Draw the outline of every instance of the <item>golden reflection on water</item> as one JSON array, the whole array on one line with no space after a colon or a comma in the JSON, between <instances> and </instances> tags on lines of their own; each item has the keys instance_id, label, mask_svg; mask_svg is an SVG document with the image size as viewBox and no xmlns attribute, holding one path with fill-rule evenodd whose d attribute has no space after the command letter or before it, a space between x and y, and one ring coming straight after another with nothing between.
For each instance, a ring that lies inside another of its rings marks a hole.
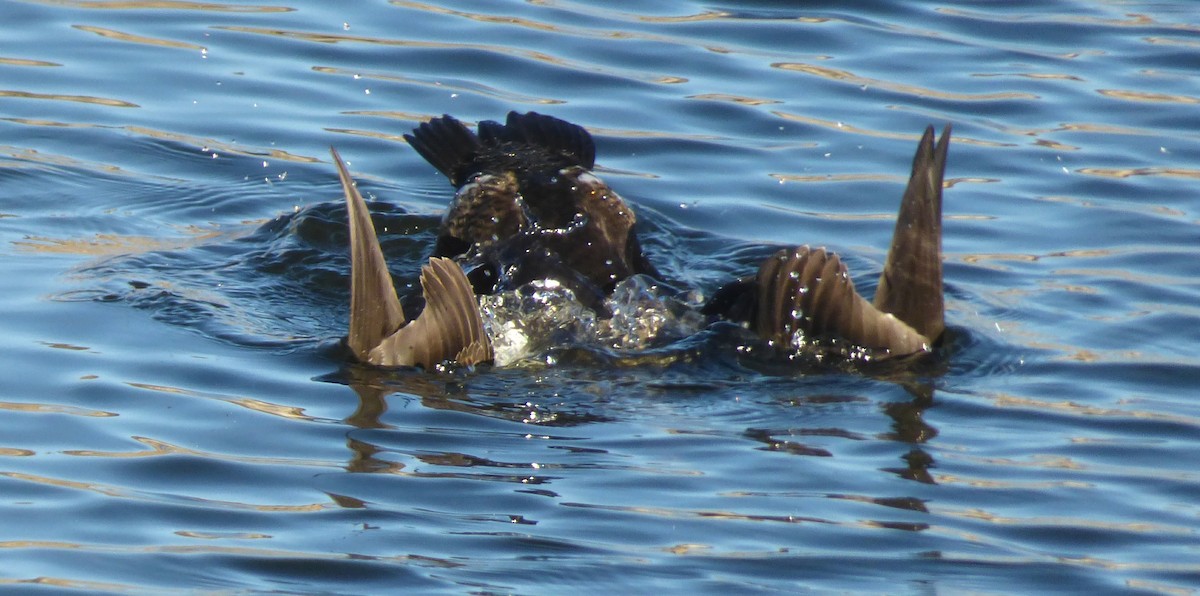
<instances>
[{"instance_id":1,"label":"golden reflection on water","mask_svg":"<svg viewBox=\"0 0 1200 596\"><path fill-rule=\"evenodd\" d=\"M279 457L245 456L197 450L142 436L133 436L131 439L149 448L137 451L105 451L82 449L62 450L63 455L82 457L93 457L119 459L132 459L173 455L184 455L221 461L257 465L280 466L297 466L323 468L339 468L340 464L331 461L313 460Z\"/></svg>"},{"instance_id":2,"label":"golden reflection on water","mask_svg":"<svg viewBox=\"0 0 1200 596\"><path fill-rule=\"evenodd\" d=\"M1172 27L1170 23L1161 23L1149 15L1134 13L1127 13L1125 18L1105 18L1075 13L1029 15L1025 13L1008 15L994 12L986 13L961 9L940 7L934 10L943 14L971 19L998 22L1041 23L1056 23L1067 24L1075 26L1085 24L1106 27L1143 27L1157 25ZM1190 28L1185 25L1174 28Z\"/></svg>"},{"instance_id":3,"label":"golden reflection on water","mask_svg":"<svg viewBox=\"0 0 1200 596\"><path fill-rule=\"evenodd\" d=\"M1037 139L1034 144L1038 146L1058 151L1077 151L1081 149L1080 147L1059 142L1047 139Z\"/></svg>"},{"instance_id":4,"label":"golden reflection on water","mask_svg":"<svg viewBox=\"0 0 1200 596\"><path fill-rule=\"evenodd\" d=\"M1200 48L1200 41L1186 39L1152 36L1142 38L1145 42L1156 45L1177 46Z\"/></svg>"},{"instance_id":5,"label":"golden reflection on water","mask_svg":"<svg viewBox=\"0 0 1200 596\"><path fill-rule=\"evenodd\" d=\"M531 96L505 91L479 83L464 80L454 83L439 81L432 81L400 75L368 74L335 67L319 66L313 66L312 70L320 73L350 76L356 79L367 79L385 81L433 88L446 91L477 94L516 103L523 103L543 105L561 104L566 102L557 99Z\"/></svg>"},{"instance_id":6,"label":"golden reflection on water","mask_svg":"<svg viewBox=\"0 0 1200 596\"><path fill-rule=\"evenodd\" d=\"M783 182L805 182L809 183L822 182L861 182L866 181L899 182L906 181L907 177L885 174L832 174L810 175L788 174L770 173L771 177ZM877 219L881 216L871 216L870 219Z\"/></svg>"},{"instance_id":7,"label":"golden reflection on water","mask_svg":"<svg viewBox=\"0 0 1200 596\"><path fill-rule=\"evenodd\" d=\"M40 343L48 347L56 349L61 349L71 351L93 351L88 347L59 342L47 342L43 341L38 343Z\"/></svg>"},{"instance_id":8,"label":"golden reflection on water","mask_svg":"<svg viewBox=\"0 0 1200 596\"><path fill-rule=\"evenodd\" d=\"M351 136L358 136L379 139L394 142L406 142L402 135L385 133L372 130L355 129L351 128L328 127L323 130L329 132ZM353 166L353 161L347 161L348 165Z\"/></svg>"},{"instance_id":9,"label":"golden reflection on water","mask_svg":"<svg viewBox=\"0 0 1200 596\"><path fill-rule=\"evenodd\" d=\"M206 540L246 540L269 539L274 536L267 534L244 532L223 532L219 533L211 532L204 532L177 530L174 534L182 537Z\"/></svg>"},{"instance_id":10,"label":"golden reflection on water","mask_svg":"<svg viewBox=\"0 0 1200 596\"><path fill-rule=\"evenodd\" d=\"M0 65L20 66L43 67L57 67L62 66L61 64L52 62L37 60L14 58L10 58L0 57Z\"/></svg>"},{"instance_id":11,"label":"golden reflection on water","mask_svg":"<svg viewBox=\"0 0 1200 596\"><path fill-rule=\"evenodd\" d=\"M530 5L551 7L566 10L570 10L574 13L621 21L665 24L688 23L745 19L729 11L709 10L683 15L647 15L629 12L623 12L608 8L604 4L586 5L558 0L526 0ZM792 16L774 17L762 16L754 19L764 21L783 21L818 24L836 20L826 17Z\"/></svg>"},{"instance_id":12,"label":"golden reflection on water","mask_svg":"<svg viewBox=\"0 0 1200 596\"><path fill-rule=\"evenodd\" d=\"M1014 73L974 73L969 76L980 78L994 78L1009 77L1026 78L1034 80L1063 80L1077 82L1085 82L1083 78L1075 75L1056 73L1042 73L1032 72L1028 73L1016 72Z\"/></svg>"},{"instance_id":13,"label":"golden reflection on water","mask_svg":"<svg viewBox=\"0 0 1200 596\"><path fill-rule=\"evenodd\" d=\"M380 556L357 553L341 553L326 551L308 551L213 545L132 545L88 544L63 541L11 540L0 542L0 550L78 550L95 553L116 554L135 554L228 555L254 559L280 559L290 561L374 561L416 565L421 567L448 568L462 567L466 563L418 554L403 554L392 556ZM45 577L28 579L0 578L0 586L11 585L49 585L101 592L128 593L145 593L144 586L128 586L120 584ZM177 534L183 537L198 539L209 538L205 535ZM229 539L241 539L241 535L230 534Z\"/></svg>"},{"instance_id":14,"label":"golden reflection on water","mask_svg":"<svg viewBox=\"0 0 1200 596\"><path fill-rule=\"evenodd\" d=\"M1113 89L1100 89L1096 91L1103 96L1128 101L1139 102L1162 103L1195 104L1200 103L1200 98L1184 95Z\"/></svg>"},{"instance_id":15,"label":"golden reflection on water","mask_svg":"<svg viewBox=\"0 0 1200 596\"><path fill-rule=\"evenodd\" d=\"M518 17L470 12L405 0L391 0L390 4L403 8L462 18L485 24L520 27L532 30L574 37L610 40L631 40L655 42L702 48L710 52L722 54L743 53L728 47L706 43L698 43L698 40L682 37L654 34L624 29L596 29L574 26L568 26ZM706 11L690 15L668 16L655 16L639 15L576 5L569 8L575 14L588 14L610 20L664 24L690 23L723 20L733 17L732 13L721 11ZM806 23L824 23L828 18L794 17L785 20ZM529 2L533 4L553 6L553 2Z\"/></svg>"},{"instance_id":16,"label":"golden reflection on water","mask_svg":"<svg viewBox=\"0 0 1200 596\"><path fill-rule=\"evenodd\" d=\"M1064 480L1032 481L1022 481L1006 479L1002 480L991 478L970 477L960 474L940 472L935 476L938 484L957 485L983 489L1022 490L1041 490L1065 488L1072 489L1091 489L1096 487L1093 483L1087 482ZM955 458L946 457L947 462Z\"/></svg>"},{"instance_id":17,"label":"golden reflection on water","mask_svg":"<svg viewBox=\"0 0 1200 596\"><path fill-rule=\"evenodd\" d=\"M1008 92L976 94L945 92L913 85L860 76L848 71L830 68L806 63L778 62L770 65L782 70L799 72L831 80L840 81L864 87L873 87L914 96L966 102L977 101L1022 100L1037 100L1039 96L1024 92Z\"/></svg>"},{"instance_id":18,"label":"golden reflection on water","mask_svg":"<svg viewBox=\"0 0 1200 596\"><path fill-rule=\"evenodd\" d=\"M781 101L772 99L758 98L722 93L706 93L701 94L686 96L686 99L727 102L740 105L755 106L783 103Z\"/></svg>"},{"instance_id":19,"label":"golden reflection on water","mask_svg":"<svg viewBox=\"0 0 1200 596\"><path fill-rule=\"evenodd\" d=\"M1142 176L1148 176L1178 178L1200 179L1200 170L1185 168L1142 167L1144 168L1081 168L1075 171L1081 174L1109 178L1121 179Z\"/></svg>"},{"instance_id":20,"label":"golden reflection on water","mask_svg":"<svg viewBox=\"0 0 1200 596\"><path fill-rule=\"evenodd\" d=\"M0 120L31 126L62 128L87 128L120 130L131 134L155 139L172 141L198 148L203 153L210 155L214 158L227 154L301 163L321 163L321 158L299 155L278 149L261 150L224 142L213 139L166 131L138 125L115 126L77 122L65 122L46 119L7 117ZM113 173L127 173L120 166L80 161L66 156L50 154L31 149L9 151L10 156L24 161L86 169L96 169ZM16 167L11 163L3 163L0 167Z\"/></svg>"},{"instance_id":21,"label":"golden reflection on water","mask_svg":"<svg viewBox=\"0 0 1200 596\"><path fill-rule=\"evenodd\" d=\"M142 590L141 586L130 584L122 584L42 576L27 579L17 578L0 578L0 586L51 586L80 591L87 593L136 593ZM0 543L0 549L40 549L71 550L88 548L81 544L65 542L37 541L9 541Z\"/></svg>"},{"instance_id":22,"label":"golden reflection on water","mask_svg":"<svg viewBox=\"0 0 1200 596\"><path fill-rule=\"evenodd\" d=\"M110 417L117 416L117 413L56 404L27 403L15 402L0 402L0 410L30 413L63 414L87 417Z\"/></svg>"},{"instance_id":23,"label":"golden reflection on water","mask_svg":"<svg viewBox=\"0 0 1200 596\"><path fill-rule=\"evenodd\" d=\"M167 500L155 493L146 493L123 487L93 482L84 482L18 472L0 471L0 477L8 478L61 488L96 493L111 497L155 501ZM286 512L297 513L318 512L336 507L336 504L320 502L295 505L265 504L257 504L232 501L211 499L190 495L188 499L200 505L235 510L249 510L265 512Z\"/></svg>"},{"instance_id":24,"label":"golden reflection on water","mask_svg":"<svg viewBox=\"0 0 1200 596\"><path fill-rule=\"evenodd\" d=\"M194 397L214 399L242 407L252 411L263 413L286 419L306 421L311 421L316 419L304 413L304 409L300 407L275 404L257 399L204 392L162 385L136 382L125 382L129 386L140 389Z\"/></svg>"},{"instance_id":25,"label":"golden reflection on water","mask_svg":"<svg viewBox=\"0 0 1200 596\"><path fill-rule=\"evenodd\" d=\"M16 98L74 102L124 108L134 108L141 107L136 104L116 99L84 95L56 94L49 94L29 92L14 90L0 90L0 97L7 97Z\"/></svg>"},{"instance_id":26,"label":"golden reflection on water","mask_svg":"<svg viewBox=\"0 0 1200 596\"><path fill-rule=\"evenodd\" d=\"M179 250L194 247L212 239L223 235L222 231L195 229L193 236L184 238L159 238L110 234L96 234L89 238L53 238L33 235L12 243L19 251L32 253L51 254L64 254L94 256L128 255L167 250Z\"/></svg>"},{"instance_id":27,"label":"golden reflection on water","mask_svg":"<svg viewBox=\"0 0 1200 596\"><path fill-rule=\"evenodd\" d=\"M859 134L871 137L910 141L915 145L921 137L922 132L904 133L898 133L872 129L861 128L845 122L840 121L824 120L800 114L779 110L770 112L774 115L785 120L793 121L846 133ZM960 136L954 136L951 141L956 144L967 144L977 146L999 148L1013 147L1017 145L1010 143L1001 143Z\"/></svg>"},{"instance_id":28,"label":"golden reflection on water","mask_svg":"<svg viewBox=\"0 0 1200 596\"><path fill-rule=\"evenodd\" d=\"M708 520L741 521L795 524L823 524L853 528L897 530L904 530L918 532L930 529L930 525L925 523L900 522L876 520L836 521L822 518L793 515L768 515L739 513L735 511L675 509L662 507L607 505L573 502L563 502L561 506L646 515L668 519L679 519L696 518ZM689 554L696 549L685 549L675 554Z\"/></svg>"},{"instance_id":29,"label":"golden reflection on water","mask_svg":"<svg viewBox=\"0 0 1200 596\"><path fill-rule=\"evenodd\" d=\"M989 522L995 524L1028 527L1060 527L1077 529L1086 528L1123 532L1161 534L1190 535L1195 532L1189 528L1142 522L1118 522L1076 517L1052 517L1048 516L1014 517L1002 516L980 509L957 510L946 508L938 511L952 517Z\"/></svg>"},{"instance_id":30,"label":"golden reflection on water","mask_svg":"<svg viewBox=\"0 0 1200 596\"><path fill-rule=\"evenodd\" d=\"M201 51L205 50L204 46L185 42L147 37L122 32L111 29L86 25L73 25L73 28L83 31L93 33L103 37L127 42L164 47Z\"/></svg>"},{"instance_id":31,"label":"golden reflection on water","mask_svg":"<svg viewBox=\"0 0 1200 596\"><path fill-rule=\"evenodd\" d=\"M488 44L420 41L325 33L320 33L246 26L213 26L216 29L238 33L288 38L322 44L357 43L396 47L437 50L473 50L526 59L574 71L604 74L621 78L660 84L677 84L689 82L687 78L670 75L649 73L642 70L618 70L593 63L585 63L555 56L542 51Z\"/></svg>"},{"instance_id":32,"label":"golden reflection on water","mask_svg":"<svg viewBox=\"0 0 1200 596\"><path fill-rule=\"evenodd\" d=\"M1038 412L1056 411L1076 416L1111 418L1127 418L1174 423L1200 429L1200 419L1176 414L1169 414L1146 410L1110 408L1083 404L1068 400L1051 401L1019 396L1005 393L996 393L991 396L992 403L998 407L1027 409Z\"/></svg>"}]
</instances>

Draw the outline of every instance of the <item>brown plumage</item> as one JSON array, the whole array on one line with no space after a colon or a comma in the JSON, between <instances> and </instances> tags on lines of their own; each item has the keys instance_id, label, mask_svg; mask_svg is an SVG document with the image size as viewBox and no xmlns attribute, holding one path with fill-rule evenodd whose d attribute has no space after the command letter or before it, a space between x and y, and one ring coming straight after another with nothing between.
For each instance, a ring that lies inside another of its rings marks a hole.
<instances>
[{"instance_id":1,"label":"brown plumage","mask_svg":"<svg viewBox=\"0 0 1200 596\"><path fill-rule=\"evenodd\" d=\"M433 258L422 268L421 283L426 303L421 315L411 322L406 321L365 202L336 150L331 148L331 154L337 167L348 210L352 266L350 327L347 342L354 356L360 361L381 366L421 366L427 369L448 360L470 365L491 360L491 351L474 294L461 268L450 259Z\"/></svg>"},{"instance_id":2,"label":"brown plumage","mask_svg":"<svg viewBox=\"0 0 1200 596\"><path fill-rule=\"evenodd\" d=\"M927 129L918 146L909 182L904 195L887 260L873 303L858 294L841 259L822 248L811 249L807 246L780 251L762 263L755 278L740 280L720 289L705 311L745 322L761 337L780 350L794 350L799 346L837 345L845 351L866 350L872 360L928 352L939 342L944 330L944 308L941 251L942 188L950 131L948 125L935 147L933 127Z\"/></svg>"},{"instance_id":3,"label":"brown plumage","mask_svg":"<svg viewBox=\"0 0 1200 596\"><path fill-rule=\"evenodd\" d=\"M378 365L418 365L428 368L448 360L470 365L492 359L475 295L515 288L534 280L553 278L573 290L582 303L603 314L603 301L616 283L634 274L657 274L643 254L634 230L636 217L626 202L594 174L595 148L590 135L579 126L542 114L511 112L504 123L481 121L476 134L448 114L422 124L405 137L414 149L450 180L457 191L442 221L432 259L421 271L424 309L412 323L405 319L365 204L336 151L332 151L349 209L352 269L350 348L359 360ZM770 344L785 352L825 345L864 350L874 359L928 352L941 338L944 328L941 252L942 188L950 131L948 125L935 146L933 127L927 129L919 145L882 276L873 303L860 296L837 254L805 246L781 251L764 261L755 277L740 279L720 289L703 312L744 323Z\"/></svg>"},{"instance_id":4,"label":"brown plumage","mask_svg":"<svg viewBox=\"0 0 1200 596\"><path fill-rule=\"evenodd\" d=\"M933 127L926 128L915 155L910 178L903 197L886 263L873 302L875 307L906 322L926 337L936 341L944 331L944 303L942 261L942 193L951 126L946 126L935 147Z\"/></svg>"},{"instance_id":5,"label":"brown plumage","mask_svg":"<svg viewBox=\"0 0 1200 596\"><path fill-rule=\"evenodd\" d=\"M635 213L615 191L591 173L596 156L591 134L579 126L543 114L510 112L504 124L492 121L480 122L477 135L450 115L432 119L405 136L412 147L450 180L457 192L444 217L433 255L459 258L468 272L476 292L482 294L515 288L531 281L552 278L572 289L583 304L602 312L604 299L618 282L636 273L657 274L643 254L634 231Z\"/></svg>"}]
</instances>

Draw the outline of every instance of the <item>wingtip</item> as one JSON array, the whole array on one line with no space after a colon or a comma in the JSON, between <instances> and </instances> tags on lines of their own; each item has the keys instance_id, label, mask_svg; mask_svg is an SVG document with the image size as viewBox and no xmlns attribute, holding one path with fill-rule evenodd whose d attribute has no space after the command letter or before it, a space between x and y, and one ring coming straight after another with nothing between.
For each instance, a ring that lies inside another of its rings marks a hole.
<instances>
[{"instance_id":1,"label":"wingtip","mask_svg":"<svg viewBox=\"0 0 1200 596\"><path fill-rule=\"evenodd\" d=\"M881 275L873 304L880 310L892 314L925 336L937 342L944 330L944 304L942 270L942 198L951 127L948 123L935 145L933 126L927 127L914 156L911 175L903 196L884 270Z\"/></svg>"},{"instance_id":2,"label":"wingtip","mask_svg":"<svg viewBox=\"0 0 1200 596\"><path fill-rule=\"evenodd\" d=\"M335 148L331 147L330 151L338 173L347 207L351 261L351 290L350 321L347 343L359 360L367 360L370 352L383 339L405 324L405 319L366 204L344 162Z\"/></svg>"}]
</instances>

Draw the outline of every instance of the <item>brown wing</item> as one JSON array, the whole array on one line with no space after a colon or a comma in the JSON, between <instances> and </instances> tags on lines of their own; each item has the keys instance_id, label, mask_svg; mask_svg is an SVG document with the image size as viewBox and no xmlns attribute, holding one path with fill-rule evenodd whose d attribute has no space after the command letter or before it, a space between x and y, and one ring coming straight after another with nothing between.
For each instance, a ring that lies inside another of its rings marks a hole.
<instances>
[{"instance_id":1,"label":"brown wing","mask_svg":"<svg viewBox=\"0 0 1200 596\"><path fill-rule=\"evenodd\" d=\"M369 352L385 338L404 325L405 319L366 204L336 149L331 148L331 154L338 171L348 210L352 267L351 280L351 306L348 344L357 358L366 362Z\"/></svg>"},{"instance_id":2,"label":"brown wing","mask_svg":"<svg viewBox=\"0 0 1200 596\"><path fill-rule=\"evenodd\" d=\"M454 261L444 258L432 258L422 270L421 283L426 305L420 316L388 337L369 353L367 361L373 364L388 366L421 366L427 369L446 361L454 361L468 366L492 360L492 351L484 330L479 308L473 291L463 271Z\"/></svg>"},{"instance_id":3,"label":"brown wing","mask_svg":"<svg viewBox=\"0 0 1200 596\"><path fill-rule=\"evenodd\" d=\"M836 255L822 248L812 249L806 246L778 252L761 264L756 280L757 301L752 328L762 337L781 349L795 348L798 332L802 341L842 340L855 346L871 350L875 358L907 355L930 350L931 341L898 318L878 309L858 294L845 266Z\"/></svg>"},{"instance_id":4,"label":"brown wing","mask_svg":"<svg viewBox=\"0 0 1200 596\"><path fill-rule=\"evenodd\" d=\"M492 354L472 288L459 265L446 258L434 258L422 269L421 282L426 305L420 316L407 325L388 270L365 202L356 187L344 163L335 149L331 149L348 206L352 265L350 329L348 343L355 356L361 361L384 366L418 365L428 368L447 360L471 365L491 360Z\"/></svg>"},{"instance_id":5,"label":"brown wing","mask_svg":"<svg viewBox=\"0 0 1200 596\"><path fill-rule=\"evenodd\" d=\"M578 204L588 217L588 225L594 227L596 238L588 240L599 241L599 246L613 254L598 254L594 260L598 262L613 261L608 267L617 277L610 281L616 281L634 274L645 274L654 276L658 274L643 253L634 228L637 221L634 210L614 191L604 182L591 173L578 168L571 168L563 172L565 178L573 181Z\"/></svg>"},{"instance_id":6,"label":"brown wing","mask_svg":"<svg viewBox=\"0 0 1200 596\"><path fill-rule=\"evenodd\" d=\"M944 331L944 307L942 258L942 191L951 126L946 126L936 146L933 142L934 132L932 127L927 128L915 154L911 176L904 194L887 260L873 302L878 309L893 314L927 337L938 340Z\"/></svg>"}]
</instances>

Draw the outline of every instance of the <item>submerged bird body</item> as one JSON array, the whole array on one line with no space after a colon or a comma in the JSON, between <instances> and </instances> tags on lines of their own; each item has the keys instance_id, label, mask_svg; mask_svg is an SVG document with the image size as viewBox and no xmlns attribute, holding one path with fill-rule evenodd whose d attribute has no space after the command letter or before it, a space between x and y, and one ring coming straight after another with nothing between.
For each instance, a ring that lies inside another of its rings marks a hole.
<instances>
[{"instance_id":1,"label":"submerged bird body","mask_svg":"<svg viewBox=\"0 0 1200 596\"><path fill-rule=\"evenodd\" d=\"M454 257L464 266L478 295L519 287L534 280L553 279L571 289L582 303L597 310L617 282L637 273L655 274L643 254L633 229L637 220L633 211L618 194L592 173L595 153L592 137L580 126L536 113L510 113L504 125L493 121L480 122L477 135L456 119L447 115L427 121L405 137L413 148L448 178L457 191L444 217L433 256Z\"/></svg>"},{"instance_id":2,"label":"submerged bird body","mask_svg":"<svg viewBox=\"0 0 1200 596\"><path fill-rule=\"evenodd\" d=\"M425 305L419 317L409 323L403 314L364 203L339 156L333 151L350 213L352 268L351 319L348 343L358 360L377 365L418 365L428 368L447 360L469 365L491 360L492 352L475 295L515 289L534 281L552 280L571 290L580 303L603 315L604 301L618 282L637 274L658 275L643 253L634 229L637 219L629 205L593 173L596 152L590 135L581 127L543 114L512 112L504 123L481 121L476 134L448 114L422 124L404 137L421 156L448 178L457 191L440 225L436 246L420 277ZM834 345L841 353L883 358L926 353L940 340L944 326L941 256L941 200L949 127L935 145L930 127L920 142L887 260L874 301L869 302L858 294L837 254L805 246L781 251L763 262L756 276L737 280L718 290L702 311L714 317L741 322L770 345L784 352Z\"/></svg>"}]
</instances>

